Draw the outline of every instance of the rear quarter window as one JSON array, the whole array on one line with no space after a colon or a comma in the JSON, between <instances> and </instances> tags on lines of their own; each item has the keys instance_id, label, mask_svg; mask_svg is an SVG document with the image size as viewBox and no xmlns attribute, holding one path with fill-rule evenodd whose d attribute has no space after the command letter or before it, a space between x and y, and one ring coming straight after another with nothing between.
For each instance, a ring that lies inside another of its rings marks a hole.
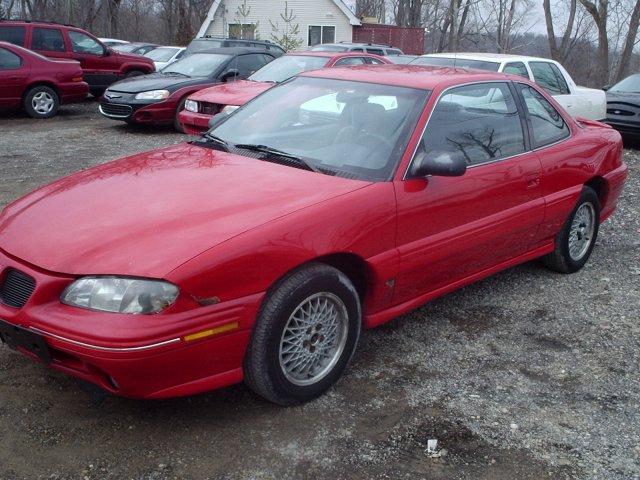
<instances>
[{"instance_id":1,"label":"rear quarter window","mask_svg":"<svg viewBox=\"0 0 640 480\"><path fill-rule=\"evenodd\" d=\"M21 58L17 55L3 48L0 48L0 70L12 70L20 68L21 64Z\"/></svg>"},{"instance_id":2,"label":"rear quarter window","mask_svg":"<svg viewBox=\"0 0 640 480\"><path fill-rule=\"evenodd\" d=\"M3 41L25 47L25 41L26 31L25 27L17 26L0 26L0 41Z\"/></svg>"},{"instance_id":3,"label":"rear quarter window","mask_svg":"<svg viewBox=\"0 0 640 480\"><path fill-rule=\"evenodd\" d=\"M569 128L560 114L539 92L529 86L521 85L520 90L524 104L528 114L532 136L532 141L534 148L540 148L560 141L570 136Z\"/></svg>"}]
</instances>

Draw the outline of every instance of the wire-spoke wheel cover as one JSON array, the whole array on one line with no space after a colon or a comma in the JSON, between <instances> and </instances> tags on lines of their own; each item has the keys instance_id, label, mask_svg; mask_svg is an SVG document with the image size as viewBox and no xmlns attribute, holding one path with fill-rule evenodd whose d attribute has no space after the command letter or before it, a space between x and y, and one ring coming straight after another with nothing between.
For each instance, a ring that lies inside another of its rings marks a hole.
<instances>
[{"instance_id":1,"label":"wire-spoke wheel cover","mask_svg":"<svg viewBox=\"0 0 640 480\"><path fill-rule=\"evenodd\" d=\"M37 93L33 96L31 101L33 109L38 113L42 115L46 115L50 113L54 106L54 100L52 96L46 92L42 91Z\"/></svg>"},{"instance_id":2,"label":"wire-spoke wheel cover","mask_svg":"<svg viewBox=\"0 0 640 480\"><path fill-rule=\"evenodd\" d=\"M279 361L280 367L287 380L296 385L303 386L314 384L329 374L341 358L347 340L349 321L347 309L343 301L337 296L328 292L323 292L312 295L299 304L289 318L284 328L279 347Z\"/></svg>"},{"instance_id":3,"label":"wire-spoke wheel cover","mask_svg":"<svg viewBox=\"0 0 640 480\"><path fill-rule=\"evenodd\" d=\"M569 256L575 261L581 260L588 251L593 240L595 228L596 218L595 208L589 201L581 205L576 211L572 221L568 239L569 245Z\"/></svg>"}]
</instances>

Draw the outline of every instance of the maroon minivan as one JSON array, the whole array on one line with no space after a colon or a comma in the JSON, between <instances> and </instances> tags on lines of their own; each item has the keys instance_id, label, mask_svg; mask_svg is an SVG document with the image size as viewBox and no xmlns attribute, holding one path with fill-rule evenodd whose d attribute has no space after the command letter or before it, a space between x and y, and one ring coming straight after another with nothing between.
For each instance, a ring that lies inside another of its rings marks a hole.
<instances>
[{"instance_id":1,"label":"maroon minivan","mask_svg":"<svg viewBox=\"0 0 640 480\"><path fill-rule=\"evenodd\" d=\"M9 20L0 20L0 41L4 41L28 48L40 54L53 59L70 59L79 61L83 70L85 81L89 84L91 92L94 96L100 96L109 85L125 77L155 72L154 62L145 57L117 52L101 43L97 38L84 30L73 26L37 21Z\"/></svg>"}]
</instances>

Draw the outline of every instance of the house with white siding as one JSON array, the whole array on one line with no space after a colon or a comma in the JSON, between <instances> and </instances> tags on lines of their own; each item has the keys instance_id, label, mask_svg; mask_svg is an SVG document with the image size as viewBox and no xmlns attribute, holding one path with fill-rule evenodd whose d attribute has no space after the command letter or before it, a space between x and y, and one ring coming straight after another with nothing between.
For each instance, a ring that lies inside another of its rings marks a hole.
<instances>
[{"instance_id":1,"label":"house with white siding","mask_svg":"<svg viewBox=\"0 0 640 480\"><path fill-rule=\"evenodd\" d=\"M342 0L280 0L214 0L206 18L197 36L214 36L250 39L273 40L274 36L280 36L286 33L296 38L300 43L300 50L322 43L332 43L353 40L353 27L361 25L360 21ZM292 21L286 22L283 18L289 18L294 17ZM284 15L286 6L288 15Z\"/></svg>"}]
</instances>

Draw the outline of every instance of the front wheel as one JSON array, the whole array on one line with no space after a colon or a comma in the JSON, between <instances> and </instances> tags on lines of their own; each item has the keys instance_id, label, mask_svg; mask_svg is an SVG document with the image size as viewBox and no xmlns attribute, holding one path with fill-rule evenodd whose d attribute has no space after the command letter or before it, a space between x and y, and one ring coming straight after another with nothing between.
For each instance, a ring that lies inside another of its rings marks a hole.
<instances>
[{"instance_id":1,"label":"front wheel","mask_svg":"<svg viewBox=\"0 0 640 480\"><path fill-rule=\"evenodd\" d=\"M589 187L584 187L576 205L560 233L556 236L555 250L543 258L544 264L551 269L564 273L573 273L579 270L585 265L591 254L595 244L599 229L600 207L599 199L595 191Z\"/></svg>"},{"instance_id":2,"label":"front wheel","mask_svg":"<svg viewBox=\"0 0 640 480\"><path fill-rule=\"evenodd\" d=\"M339 270L323 264L312 264L291 274L271 289L258 316L244 363L245 381L256 393L273 402L282 405L296 405L316 398L332 386L344 371L355 350L361 329L361 310L359 296L351 281Z\"/></svg>"}]
</instances>

